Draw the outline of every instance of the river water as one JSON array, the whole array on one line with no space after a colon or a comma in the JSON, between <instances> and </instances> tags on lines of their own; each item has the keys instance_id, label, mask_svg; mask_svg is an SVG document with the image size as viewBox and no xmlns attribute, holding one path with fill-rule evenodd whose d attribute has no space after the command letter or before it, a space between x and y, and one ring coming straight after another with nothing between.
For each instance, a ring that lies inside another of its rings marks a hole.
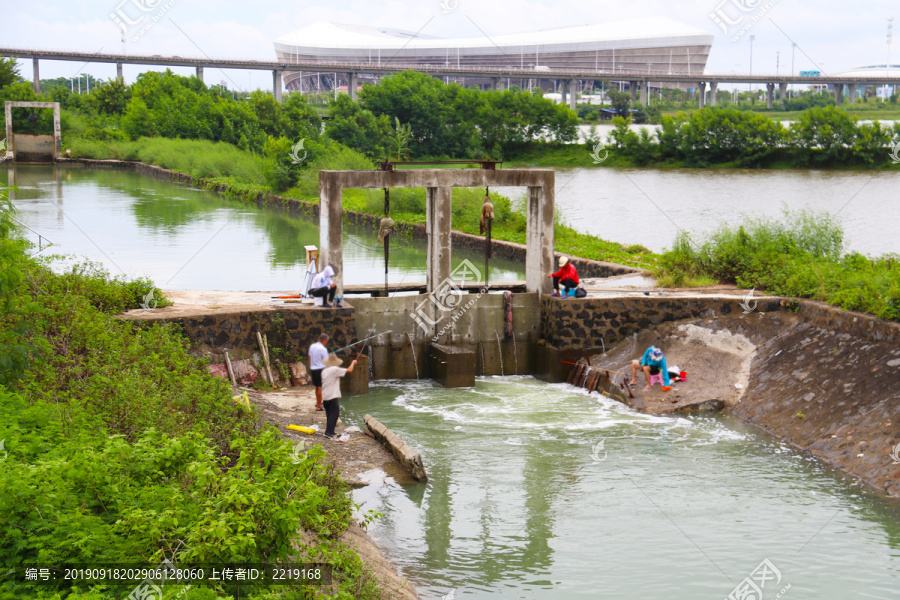
<instances>
[{"instance_id":1,"label":"river water","mask_svg":"<svg viewBox=\"0 0 900 600\"><path fill-rule=\"evenodd\" d=\"M317 219L289 217L279 209L260 209L201 190L121 170L94 170L77 167L20 166L0 169L0 186L12 180L20 188L12 193L20 221L55 244L48 252L86 257L103 264L114 275L147 276L163 289L214 290L294 290L300 287L306 269L304 245L320 245ZM373 231L344 225L344 283L384 283L383 245L378 244ZM391 239L389 281L396 284L426 281L426 243L395 235ZM524 280L524 266L512 261L494 258L491 262L491 281ZM454 250L454 266L467 258L480 268L484 263L483 254ZM39 240L33 232L23 232L33 243Z\"/></svg>"},{"instance_id":2,"label":"river water","mask_svg":"<svg viewBox=\"0 0 900 600\"><path fill-rule=\"evenodd\" d=\"M368 395L342 399L342 421L361 425L363 414L372 413L422 454L430 478L427 484L370 486L353 492L363 511L376 510L384 515L368 529L426 599L453 598L569 599L573 597L722 600L767 559L780 576L766 581L763 600L771 600L789 585L783 597L797 599L900 599L900 503L880 497L806 455L729 417L659 417L640 414L617 402L562 384L552 386L524 376L479 378L473 390L445 390L429 382L378 382Z\"/></svg>"},{"instance_id":3,"label":"river water","mask_svg":"<svg viewBox=\"0 0 900 600\"><path fill-rule=\"evenodd\" d=\"M843 226L847 249L871 255L900 252L900 203L895 200L900 181L900 172L818 171L793 170L576 168L556 170L556 203L561 220L578 231L627 245L640 244L657 252L669 247L680 230L688 231L698 241L724 223L739 224L745 217L781 217L784 208L824 210L837 217ZM499 188L498 192L520 199L525 195L520 188Z\"/></svg>"}]
</instances>

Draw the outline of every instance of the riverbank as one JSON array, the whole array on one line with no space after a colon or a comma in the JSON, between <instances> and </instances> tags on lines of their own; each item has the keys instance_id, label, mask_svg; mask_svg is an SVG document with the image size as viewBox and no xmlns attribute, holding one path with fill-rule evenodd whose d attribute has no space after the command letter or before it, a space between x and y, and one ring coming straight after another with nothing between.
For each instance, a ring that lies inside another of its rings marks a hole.
<instances>
[{"instance_id":1,"label":"riverbank","mask_svg":"<svg viewBox=\"0 0 900 600\"><path fill-rule=\"evenodd\" d=\"M349 425L340 419L335 429L339 435L349 430L347 442L323 439L326 422L325 412L315 410L315 390L310 384L285 391L265 392L246 390L251 402L259 411L262 422L273 425L296 447L303 451L312 446L321 447L327 464L351 487L377 486L391 483L408 484L416 482L408 472L373 438L361 432L366 428L362 422ZM401 575L360 524L354 522L338 540L353 547L363 561L369 574L375 578L382 600L418 600L414 586ZM311 435L286 429L289 424L318 427L318 431ZM342 405L353 401L353 395L341 399Z\"/></svg>"},{"instance_id":2,"label":"riverbank","mask_svg":"<svg viewBox=\"0 0 900 600\"><path fill-rule=\"evenodd\" d=\"M644 412L665 415L702 402L721 401L728 412L888 495L900 498L900 468L893 456L900 440L900 324L885 322L864 314L843 312L816 302L801 301L797 311L772 310L780 305L770 303L765 313L761 301L760 311L747 314L710 313L703 317L656 324L616 344L605 354L592 357L591 364L598 369L615 369L624 374L629 371L628 365L651 344L664 349L668 364L687 372L687 381L673 384L673 390L664 393L657 385L649 392L643 392L644 378L640 373L631 399L618 390L606 394Z\"/></svg>"}]
</instances>

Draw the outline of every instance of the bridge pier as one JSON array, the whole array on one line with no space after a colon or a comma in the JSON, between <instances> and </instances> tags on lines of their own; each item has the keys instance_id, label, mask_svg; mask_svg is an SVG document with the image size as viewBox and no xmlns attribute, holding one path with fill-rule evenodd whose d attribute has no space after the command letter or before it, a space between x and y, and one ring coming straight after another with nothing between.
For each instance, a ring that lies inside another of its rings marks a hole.
<instances>
[{"instance_id":1,"label":"bridge pier","mask_svg":"<svg viewBox=\"0 0 900 600\"><path fill-rule=\"evenodd\" d=\"M282 80L281 71L277 70L272 70L273 76L273 94L276 101L280 103L282 100Z\"/></svg>"},{"instance_id":2,"label":"bridge pier","mask_svg":"<svg viewBox=\"0 0 900 600\"><path fill-rule=\"evenodd\" d=\"M568 85L569 85L567 80L561 80L559 83L559 92L561 96L560 104L565 105L567 101Z\"/></svg>"},{"instance_id":3,"label":"bridge pier","mask_svg":"<svg viewBox=\"0 0 900 600\"><path fill-rule=\"evenodd\" d=\"M718 82L710 82L710 105L713 106L717 105L717 92Z\"/></svg>"},{"instance_id":4,"label":"bridge pier","mask_svg":"<svg viewBox=\"0 0 900 600\"><path fill-rule=\"evenodd\" d=\"M200 80L200 81L204 81L204 70L203 66L197 66L196 69L196 78Z\"/></svg>"},{"instance_id":5,"label":"bridge pier","mask_svg":"<svg viewBox=\"0 0 900 600\"><path fill-rule=\"evenodd\" d=\"M640 94L641 104L646 107L649 102L649 81L642 81L640 84L641 88L640 89Z\"/></svg>"},{"instance_id":6,"label":"bridge pier","mask_svg":"<svg viewBox=\"0 0 900 600\"><path fill-rule=\"evenodd\" d=\"M835 101L837 105L841 105L843 102L843 94L844 84L836 83L833 85L834 89Z\"/></svg>"},{"instance_id":7,"label":"bridge pier","mask_svg":"<svg viewBox=\"0 0 900 600\"><path fill-rule=\"evenodd\" d=\"M36 94L40 94L40 89L39 66L39 60L36 56L33 59L33 87Z\"/></svg>"},{"instance_id":8,"label":"bridge pier","mask_svg":"<svg viewBox=\"0 0 900 600\"><path fill-rule=\"evenodd\" d=\"M117 78L118 82L124 83L123 63L121 62L116 62Z\"/></svg>"},{"instance_id":9,"label":"bridge pier","mask_svg":"<svg viewBox=\"0 0 900 600\"><path fill-rule=\"evenodd\" d=\"M698 90L699 102L699 108L702 109L705 107L706 101L706 82L699 82L697 85Z\"/></svg>"},{"instance_id":10,"label":"bridge pier","mask_svg":"<svg viewBox=\"0 0 900 600\"><path fill-rule=\"evenodd\" d=\"M633 100L638 100L638 93L639 81L629 81L629 89Z\"/></svg>"},{"instance_id":11,"label":"bridge pier","mask_svg":"<svg viewBox=\"0 0 900 600\"><path fill-rule=\"evenodd\" d=\"M577 81L573 79L569 81L569 106L572 111L576 111L576 99Z\"/></svg>"},{"instance_id":12,"label":"bridge pier","mask_svg":"<svg viewBox=\"0 0 900 600\"><path fill-rule=\"evenodd\" d=\"M351 100L356 101L358 98L357 90L358 86L358 73L352 72L348 74L348 92L350 96Z\"/></svg>"},{"instance_id":13,"label":"bridge pier","mask_svg":"<svg viewBox=\"0 0 900 600\"><path fill-rule=\"evenodd\" d=\"M780 102L784 103L788 89L788 84L782 81L779 85L779 92L778 97Z\"/></svg>"},{"instance_id":14,"label":"bridge pier","mask_svg":"<svg viewBox=\"0 0 900 600\"><path fill-rule=\"evenodd\" d=\"M767 83L766 86L767 91L766 92L766 100L768 109L773 109L774 93L775 83Z\"/></svg>"},{"instance_id":15,"label":"bridge pier","mask_svg":"<svg viewBox=\"0 0 900 600\"><path fill-rule=\"evenodd\" d=\"M491 80L491 90L498 91L500 90L501 80L499 77L492 77Z\"/></svg>"},{"instance_id":16,"label":"bridge pier","mask_svg":"<svg viewBox=\"0 0 900 600\"><path fill-rule=\"evenodd\" d=\"M857 86L856 84L848 84L848 94L850 103L855 103L856 100Z\"/></svg>"}]
</instances>

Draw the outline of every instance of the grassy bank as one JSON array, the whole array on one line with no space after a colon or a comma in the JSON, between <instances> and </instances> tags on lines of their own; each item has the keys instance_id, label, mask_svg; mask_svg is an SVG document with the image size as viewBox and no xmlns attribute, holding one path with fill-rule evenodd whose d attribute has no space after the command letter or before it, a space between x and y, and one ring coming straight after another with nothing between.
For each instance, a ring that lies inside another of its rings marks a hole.
<instances>
[{"instance_id":1,"label":"grassy bank","mask_svg":"<svg viewBox=\"0 0 900 600\"><path fill-rule=\"evenodd\" d=\"M900 321L900 256L893 254L872 258L855 253L844 253L843 232L836 220L826 212L797 211L785 213L782 219L751 219L736 227L723 227L701 243L693 242L686 234L679 237L673 245L673 249L662 256L656 273L662 285L679 286L692 279L705 278L734 283L743 288L762 290L773 294L818 300L849 310L865 312L887 320Z\"/></svg>"},{"instance_id":2,"label":"grassy bank","mask_svg":"<svg viewBox=\"0 0 900 600\"><path fill-rule=\"evenodd\" d=\"M140 329L113 317L125 308L134 308L153 287L149 281L117 281L89 264L59 274L27 256L25 243L16 238L11 226L11 207L4 199L0 217L0 436L5 445L0 478L0 546L4 572L29 566L135 564L154 567L166 558L179 564L244 563L324 561L334 565L335 583L331 588L274 588L242 585L240 598L378 598L378 593L356 554L336 541L352 520L346 486L325 466L319 446L292 457L292 447L274 428L260 426L256 412L233 401L227 384L208 375L203 362L192 357L177 327L157 324ZM88 600L125 597L132 588L62 582L37 587L0 577L0 598L62 598ZM172 584L164 586L164 597L203 600L234 598L239 594L234 586L186 588Z\"/></svg>"}]
</instances>

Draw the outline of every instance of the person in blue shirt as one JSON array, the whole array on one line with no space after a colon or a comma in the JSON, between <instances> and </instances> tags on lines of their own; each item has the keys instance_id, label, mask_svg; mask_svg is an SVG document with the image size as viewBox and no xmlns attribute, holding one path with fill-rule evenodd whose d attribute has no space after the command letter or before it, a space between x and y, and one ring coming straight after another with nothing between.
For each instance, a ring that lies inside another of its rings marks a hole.
<instances>
[{"instance_id":1,"label":"person in blue shirt","mask_svg":"<svg viewBox=\"0 0 900 600\"><path fill-rule=\"evenodd\" d=\"M631 366L631 376L630 385L635 387L636 381L636 373L639 368L643 370L647 384L643 391L645 392L650 391L651 387L650 380L651 375L662 373L664 387L670 387L671 383L666 363L666 358L662 351L658 348L651 346L646 351L640 361L634 360Z\"/></svg>"}]
</instances>

